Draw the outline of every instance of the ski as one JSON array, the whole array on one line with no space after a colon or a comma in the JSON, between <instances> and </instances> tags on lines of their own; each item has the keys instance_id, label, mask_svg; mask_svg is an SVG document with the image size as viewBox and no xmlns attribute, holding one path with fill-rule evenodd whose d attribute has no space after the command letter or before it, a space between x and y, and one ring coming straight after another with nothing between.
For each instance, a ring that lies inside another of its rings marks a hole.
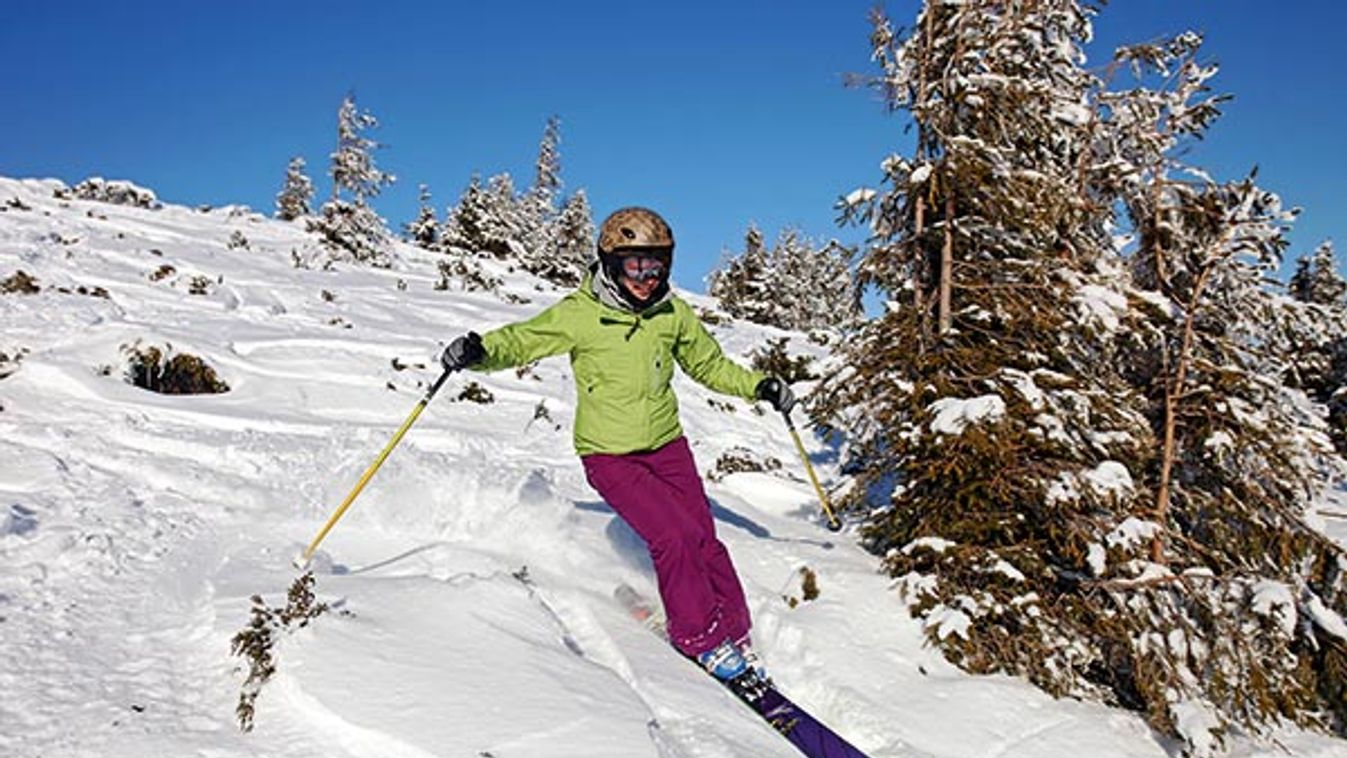
<instances>
[{"instance_id":1,"label":"ski","mask_svg":"<svg viewBox=\"0 0 1347 758\"><path fill-rule=\"evenodd\" d=\"M729 682L717 680L782 735L804 755L810 758L868 758L865 754L781 693L771 681L762 681L751 671ZM654 604L625 582L614 589L614 596L620 605L638 622L668 642L661 614Z\"/></svg>"}]
</instances>

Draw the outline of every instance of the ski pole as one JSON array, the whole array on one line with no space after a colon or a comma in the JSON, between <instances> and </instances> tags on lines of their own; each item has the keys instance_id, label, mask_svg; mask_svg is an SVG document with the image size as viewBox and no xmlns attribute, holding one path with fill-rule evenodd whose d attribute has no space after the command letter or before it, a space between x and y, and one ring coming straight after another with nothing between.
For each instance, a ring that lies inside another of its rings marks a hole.
<instances>
[{"instance_id":1,"label":"ski pole","mask_svg":"<svg viewBox=\"0 0 1347 758\"><path fill-rule=\"evenodd\" d=\"M831 531L836 532L841 530L842 524L832 509L830 502L817 477L815 471L810 462L798 432L788 411L783 411L782 415L795 444L797 450L819 499L823 510L827 518L827 528Z\"/></svg>"},{"instance_id":2,"label":"ski pole","mask_svg":"<svg viewBox=\"0 0 1347 758\"><path fill-rule=\"evenodd\" d=\"M451 370L446 369L415 407L376 459L366 471L310 544L306 548L300 558L295 561L296 567L301 568L309 563L318 546L336 524L387 458L451 374Z\"/></svg>"}]
</instances>

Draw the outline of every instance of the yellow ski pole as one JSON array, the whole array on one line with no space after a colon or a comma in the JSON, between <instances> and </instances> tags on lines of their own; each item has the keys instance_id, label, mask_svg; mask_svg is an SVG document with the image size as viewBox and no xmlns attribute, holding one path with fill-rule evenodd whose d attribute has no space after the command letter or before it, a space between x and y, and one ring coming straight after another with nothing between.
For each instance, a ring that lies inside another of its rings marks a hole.
<instances>
[{"instance_id":1,"label":"yellow ski pole","mask_svg":"<svg viewBox=\"0 0 1347 758\"><path fill-rule=\"evenodd\" d=\"M827 528L831 531L836 532L841 530L843 524L833 511L829 500L818 479L806 452L789 412L783 412L782 415L795 444L797 450L819 499L824 513L827 518Z\"/></svg>"},{"instance_id":2,"label":"yellow ski pole","mask_svg":"<svg viewBox=\"0 0 1347 758\"><path fill-rule=\"evenodd\" d=\"M451 370L446 370L430 388L426 394L419 402L376 459L370 466L295 563L298 568L302 568L308 564L319 545L343 515L400 441L451 374Z\"/></svg>"}]
</instances>

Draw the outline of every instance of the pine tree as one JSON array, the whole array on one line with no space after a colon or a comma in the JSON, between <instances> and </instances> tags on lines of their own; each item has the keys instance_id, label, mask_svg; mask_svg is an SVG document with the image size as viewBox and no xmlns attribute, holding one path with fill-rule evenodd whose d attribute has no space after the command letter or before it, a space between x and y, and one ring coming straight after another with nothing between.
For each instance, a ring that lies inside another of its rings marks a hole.
<instances>
[{"instance_id":1,"label":"pine tree","mask_svg":"<svg viewBox=\"0 0 1347 758\"><path fill-rule=\"evenodd\" d=\"M1019 4L927 1L906 40L876 11L872 47L882 73L873 81L892 109L909 111L916 128L916 151L884 160L882 191L857 191L843 201L843 219L866 224L873 236L858 265L862 281L887 299L885 310L845 342L811 402L815 417L847 433L846 457L855 477L842 503L865 513L865 543L880 555L931 638L951 659L974 672L1017 672L1056 695L1091 696L1145 712L1156 728L1185 738L1189 752L1202 753L1232 722L1259 731L1285 717L1328 727L1327 711L1342 721L1346 649L1306 609L1341 613L1347 600L1341 552L1306 528L1297 517L1323 466L1322 423L1296 414L1265 328L1276 312L1260 280L1280 251L1285 211L1253 182L1177 181L1173 157L1184 139L1199 135L1220 111L1205 85L1215 70L1195 64L1196 35L1122 51L1118 60L1170 88L1114 92L1081 66L1094 9L1074 0ZM1112 233L1126 222L1137 235L1136 249L1121 256Z\"/></svg>"},{"instance_id":2,"label":"pine tree","mask_svg":"<svg viewBox=\"0 0 1347 758\"><path fill-rule=\"evenodd\" d=\"M521 265L525 270L551 280L557 274L566 282L570 281L569 265L558 259L557 219L558 215L557 201L562 184L559 147L560 141L560 121L554 115L546 123L535 163L535 173L533 183L517 202L517 231L522 253Z\"/></svg>"},{"instance_id":3,"label":"pine tree","mask_svg":"<svg viewBox=\"0 0 1347 758\"><path fill-rule=\"evenodd\" d=\"M378 196L385 187L390 186L396 181L396 177L379 169L374 162L373 153L383 145L365 136L365 132L378 127L378 121L371 113L359 111L353 94L348 94L339 108L337 149L331 154L330 175L333 181L332 199L338 199L343 192L348 193L357 204L366 204L368 200Z\"/></svg>"},{"instance_id":4,"label":"pine tree","mask_svg":"<svg viewBox=\"0 0 1347 758\"><path fill-rule=\"evenodd\" d=\"M563 286L571 286L579 284L587 266L595 256L595 226L585 190L579 189L570 195L563 204L555 223L554 237L556 246L555 265L551 271L540 273L547 279Z\"/></svg>"},{"instance_id":5,"label":"pine tree","mask_svg":"<svg viewBox=\"0 0 1347 758\"><path fill-rule=\"evenodd\" d=\"M439 249L440 243L440 231L434 208L430 204L431 196L427 185L421 184L419 188L419 209L417 218L407 224L405 228L406 237L414 244L426 250L435 251Z\"/></svg>"},{"instance_id":6,"label":"pine tree","mask_svg":"<svg viewBox=\"0 0 1347 758\"><path fill-rule=\"evenodd\" d=\"M1302 256L1297 263L1297 269L1288 286L1290 301L1284 304L1284 314L1277 322L1286 326L1269 341L1270 346L1280 349L1286 357L1288 384L1302 389L1314 399L1328 407L1330 432L1338 452L1347 454L1347 301L1344 296L1347 285L1336 270L1332 242L1325 241L1309 256Z\"/></svg>"},{"instance_id":7,"label":"pine tree","mask_svg":"<svg viewBox=\"0 0 1347 758\"><path fill-rule=\"evenodd\" d=\"M442 230L442 245L446 248L455 248L470 253L486 250L487 238L487 228L486 219L488 207L485 191L481 185L480 176L475 173L455 206L448 211Z\"/></svg>"},{"instance_id":8,"label":"pine tree","mask_svg":"<svg viewBox=\"0 0 1347 758\"><path fill-rule=\"evenodd\" d=\"M309 221L309 229L319 234L330 252L356 261L384 267L392 264L387 248L390 234L382 217L368 205L368 201L394 182L396 177L377 168L373 159L373 151L380 147L378 143L364 136L364 132L379 125L371 113L358 111L354 95L348 95L342 102L338 115L338 146L331 156L330 175L333 181L331 198L323 205L320 217Z\"/></svg>"},{"instance_id":9,"label":"pine tree","mask_svg":"<svg viewBox=\"0 0 1347 758\"><path fill-rule=\"evenodd\" d=\"M507 259L522 263L527 257L522 243L524 225L521 221L520 201L515 192L512 178L507 172L489 178L484 192L483 205L482 228L484 239L482 250L488 252L498 259Z\"/></svg>"},{"instance_id":10,"label":"pine tree","mask_svg":"<svg viewBox=\"0 0 1347 758\"><path fill-rule=\"evenodd\" d=\"M314 188L312 182L304 172L306 164L302 157L296 156L290 160L282 190L277 194L275 217L285 221L290 221L313 214L311 204L314 197Z\"/></svg>"},{"instance_id":11,"label":"pine tree","mask_svg":"<svg viewBox=\"0 0 1347 758\"><path fill-rule=\"evenodd\" d=\"M768 253L762 232L751 223L745 234L744 248L742 252L728 260L710 274L708 282L708 294L718 299L722 308L733 316L758 323L771 324L774 310L771 300L769 279L771 275Z\"/></svg>"},{"instance_id":12,"label":"pine tree","mask_svg":"<svg viewBox=\"0 0 1347 758\"><path fill-rule=\"evenodd\" d=\"M1344 297L1347 293L1347 282L1337 271L1333 245L1331 241L1325 241L1310 256L1298 258L1296 271L1289 283L1289 289L1292 296L1302 302L1328 306L1345 306Z\"/></svg>"}]
</instances>

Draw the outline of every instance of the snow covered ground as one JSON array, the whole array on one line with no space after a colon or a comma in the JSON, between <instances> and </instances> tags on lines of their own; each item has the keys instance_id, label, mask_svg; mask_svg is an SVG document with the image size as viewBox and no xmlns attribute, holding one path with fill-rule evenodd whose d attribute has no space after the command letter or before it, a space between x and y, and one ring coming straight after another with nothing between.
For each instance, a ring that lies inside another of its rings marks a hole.
<instances>
[{"instance_id":1,"label":"snow covered ground","mask_svg":"<svg viewBox=\"0 0 1347 758\"><path fill-rule=\"evenodd\" d=\"M232 208L148 210L52 198L55 182L0 180L0 281L21 270L36 278L40 293L0 296L0 486L0 756L406 757L650 756L704 758L796 755L791 747L718 687L624 615L610 594L624 580L654 596L653 576L641 542L589 489L570 447L571 380L565 359L547 360L531 375L454 376L323 546L316 592L337 609L279 644L279 674L261 690L254 732L240 733L234 715L244 661L229 655L229 639L247 623L251 594L278 604L297 573L290 565L436 377L435 357L446 338L529 315L564 293L513 274L507 289L532 301L511 305L490 294L436 290L435 257L402 247L396 269L298 270L291 259L313 249L302 228ZM1076 701L1057 701L1015 679L964 675L923 644L923 635L850 531L827 533L780 420L729 398L718 398L679 378L684 423L703 471L736 446L783 462L779 472L735 474L709 486L719 530L744 576L761 651L782 689L875 758L1136 758L1174 754L1136 715ZM166 397L124 383L122 345L139 341L202 356L233 389L220 395ZM1274 744L1237 741L1236 756L1347 756L1345 741L1289 730ZM777 331L728 323L712 330L740 359ZM497 398L487 405L454 399L475 378ZM804 566L816 573L820 597L796 604ZM836 476L830 450L807 441L824 477ZM1323 528L1347 540L1347 519L1325 515ZM533 420L541 400L552 418ZM1325 512L1347 512L1340 496Z\"/></svg>"}]
</instances>

